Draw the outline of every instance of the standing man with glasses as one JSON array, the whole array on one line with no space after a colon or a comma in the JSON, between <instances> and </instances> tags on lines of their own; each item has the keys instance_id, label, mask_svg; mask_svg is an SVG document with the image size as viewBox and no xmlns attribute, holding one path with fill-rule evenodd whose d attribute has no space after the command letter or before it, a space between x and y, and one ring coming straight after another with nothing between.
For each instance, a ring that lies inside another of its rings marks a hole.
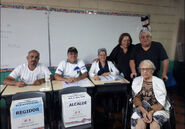
<instances>
[{"instance_id":1,"label":"standing man with glasses","mask_svg":"<svg viewBox=\"0 0 185 129\"><path fill-rule=\"evenodd\" d=\"M131 75L130 75L132 79L135 75L135 77L139 74L138 69L137 69L141 61L146 60L146 59L151 60L154 64L156 68L156 69L154 72L154 76L159 76L160 66L161 61L162 63L162 74L161 79L163 79L168 80L167 73L168 66L169 62L167 54L164 48L161 43L153 41L152 40L152 35L150 31L142 29L139 34L139 37L140 43L135 45L135 46L132 51L130 61Z\"/></svg>"}]
</instances>

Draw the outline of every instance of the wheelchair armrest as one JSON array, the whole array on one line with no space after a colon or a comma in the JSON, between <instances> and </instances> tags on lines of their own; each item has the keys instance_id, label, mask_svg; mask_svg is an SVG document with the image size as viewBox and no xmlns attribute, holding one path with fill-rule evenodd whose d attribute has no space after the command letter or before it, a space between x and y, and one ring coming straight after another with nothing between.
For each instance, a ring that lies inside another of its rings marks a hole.
<instances>
[{"instance_id":1,"label":"wheelchair armrest","mask_svg":"<svg viewBox=\"0 0 185 129\"><path fill-rule=\"evenodd\" d=\"M167 95L167 99L169 102L171 106L170 109L174 109L174 102L171 98L171 97Z\"/></svg>"},{"instance_id":2,"label":"wheelchair armrest","mask_svg":"<svg viewBox=\"0 0 185 129\"><path fill-rule=\"evenodd\" d=\"M130 92L129 91L128 96L129 105L133 104L133 99L132 92Z\"/></svg>"}]
</instances>

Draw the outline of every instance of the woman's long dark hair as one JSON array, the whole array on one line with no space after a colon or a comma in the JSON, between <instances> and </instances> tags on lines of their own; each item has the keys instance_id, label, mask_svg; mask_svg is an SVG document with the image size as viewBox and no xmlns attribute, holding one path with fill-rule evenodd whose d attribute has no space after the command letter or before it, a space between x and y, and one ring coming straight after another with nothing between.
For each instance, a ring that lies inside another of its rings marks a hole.
<instances>
[{"instance_id":1,"label":"woman's long dark hair","mask_svg":"<svg viewBox=\"0 0 185 129\"><path fill-rule=\"evenodd\" d=\"M132 39L129 33L122 33L120 36L118 42L120 46L122 42L122 39L126 36L128 36L130 40L130 44L132 44Z\"/></svg>"}]
</instances>

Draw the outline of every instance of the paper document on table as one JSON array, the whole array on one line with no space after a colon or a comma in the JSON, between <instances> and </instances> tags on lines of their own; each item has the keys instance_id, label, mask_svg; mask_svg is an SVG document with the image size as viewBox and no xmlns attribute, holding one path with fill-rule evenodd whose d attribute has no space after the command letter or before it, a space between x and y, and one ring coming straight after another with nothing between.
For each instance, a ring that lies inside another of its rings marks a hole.
<instances>
[{"instance_id":1,"label":"paper document on table","mask_svg":"<svg viewBox=\"0 0 185 129\"><path fill-rule=\"evenodd\" d=\"M63 88L65 88L74 86L78 86L78 82L70 83L63 81L62 80Z\"/></svg>"},{"instance_id":2,"label":"paper document on table","mask_svg":"<svg viewBox=\"0 0 185 129\"><path fill-rule=\"evenodd\" d=\"M102 82L103 81L110 81L119 80L123 80L123 77L122 77L118 75L110 75L106 76L99 76Z\"/></svg>"},{"instance_id":3,"label":"paper document on table","mask_svg":"<svg viewBox=\"0 0 185 129\"><path fill-rule=\"evenodd\" d=\"M115 80L123 80L125 78L121 77L123 76L117 75L115 76Z\"/></svg>"},{"instance_id":4,"label":"paper document on table","mask_svg":"<svg viewBox=\"0 0 185 129\"><path fill-rule=\"evenodd\" d=\"M89 78L87 78L80 80L78 83L78 85L81 87L88 87L92 86L91 82L87 79Z\"/></svg>"},{"instance_id":5,"label":"paper document on table","mask_svg":"<svg viewBox=\"0 0 185 129\"><path fill-rule=\"evenodd\" d=\"M64 82L63 80L62 84L63 82L63 88L65 88L73 86L87 87L92 86L91 82L87 79L89 78L84 78L86 79L83 79L77 82L72 83Z\"/></svg>"}]
</instances>

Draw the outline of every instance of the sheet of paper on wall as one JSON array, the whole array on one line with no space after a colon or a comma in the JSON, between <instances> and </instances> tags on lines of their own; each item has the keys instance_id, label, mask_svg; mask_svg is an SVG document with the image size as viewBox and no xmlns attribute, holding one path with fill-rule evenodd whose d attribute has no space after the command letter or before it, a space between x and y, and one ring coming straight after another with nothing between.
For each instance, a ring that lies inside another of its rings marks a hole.
<instances>
[{"instance_id":1,"label":"sheet of paper on wall","mask_svg":"<svg viewBox=\"0 0 185 129\"><path fill-rule=\"evenodd\" d=\"M110 75L106 76L99 76L102 82L103 81L110 81L119 80L123 80L123 77L122 77L118 75Z\"/></svg>"}]
</instances>

